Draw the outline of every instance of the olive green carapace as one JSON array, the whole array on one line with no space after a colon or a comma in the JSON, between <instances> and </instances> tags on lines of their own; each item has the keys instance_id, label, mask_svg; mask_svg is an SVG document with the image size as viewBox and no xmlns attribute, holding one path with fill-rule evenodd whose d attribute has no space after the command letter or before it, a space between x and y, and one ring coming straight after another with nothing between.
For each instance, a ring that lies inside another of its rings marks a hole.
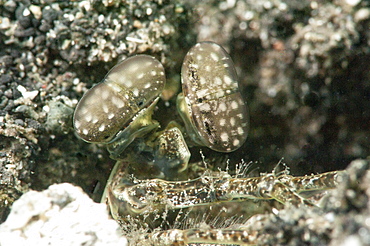
<instances>
[{"instance_id":1,"label":"olive green carapace","mask_svg":"<svg viewBox=\"0 0 370 246\"><path fill-rule=\"evenodd\" d=\"M129 124L138 112L149 105L162 92L165 82L165 76L164 69L161 63L153 57L145 55L138 55L129 58L118 64L111 69L101 83L98 84L85 93L75 109L74 118L74 127L79 137L88 142L99 143L108 143L114 139L117 134Z\"/></svg>"},{"instance_id":2,"label":"olive green carapace","mask_svg":"<svg viewBox=\"0 0 370 246\"><path fill-rule=\"evenodd\" d=\"M246 141L249 124L249 119L247 107L239 90L237 74L233 63L227 52L220 46L211 42L202 42L195 45L186 55L182 67L182 88L185 101L183 104L187 111L181 115L189 115L190 121L186 118L185 122L190 122L192 128L197 134L204 145L214 150L221 152L230 152L239 148ZM200 140L194 140L196 143Z\"/></svg>"}]
</instances>

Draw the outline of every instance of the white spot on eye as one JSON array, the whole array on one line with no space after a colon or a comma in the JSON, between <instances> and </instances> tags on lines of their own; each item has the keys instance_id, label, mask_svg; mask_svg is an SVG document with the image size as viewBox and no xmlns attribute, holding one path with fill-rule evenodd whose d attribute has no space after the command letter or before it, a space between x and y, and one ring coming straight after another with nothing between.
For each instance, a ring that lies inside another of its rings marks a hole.
<instances>
[{"instance_id":1,"label":"white spot on eye","mask_svg":"<svg viewBox=\"0 0 370 246\"><path fill-rule=\"evenodd\" d=\"M162 72L161 70L160 75L162 75L163 77L164 74L163 70Z\"/></svg>"},{"instance_id":2,"label":"white spot on eye","mask_svg":"<svg viewBox=\"0 0 370 246\"><path fill-rule=\"evenodd\" d=\"M207 83L206 79L204 77L200 77L200 81L199 79L201 85L206 85Z\"/></svg>"},{"instance_id":3,"label":"white spot on eye","mask_svg":"<svg viewBox=\"0 0 370 246\"><path fill-rule=\"evenodd\" d=\"M134 73L139 69L140 65L138 64L134 64L136 65L132 65L129 70L130 70L131 73ZM152 63L148 64L151 65L151 64Z\"/></svg>"},{"instance_id":4,"label":"white spot on eye","mask_svg":"<svg viewBox=\"0 0 370 246\"><path fill-rule=\"evenodd\" d=\"M139 90L136 88L135 87L132 91L135 96L138 96L139 94Z\"/></svg>"},{"instance_id":5,"label":"white spot on eye","mask_svg":"<svg viewBox=\"0 0 370 246\"><path fill-rule=\"evenodd\" d=\"M205 70L208 72L212 71L211 70L211 68L208 64L206 67L205 65Z\"/></svg>"},{"instance_id":6,"label":"white spot on eye","mask_svg":"<svg viewBox=\"0 0 370 246\"><path fill-rule=\"evenodd\" d=\"M144 73L141 73L137 75L137 79L142 79L144 77Z\"/></svg>"},{"instance_id":7,"label":"white spot on eye","mask_svg":"<svg viewBox=\"0 0 370 246\"><path fill-rule=\"evenodd\" d=\"M102 106L104 113L108 113L109 111L109 107L105 104L102 105ZM113 98L114 98L114 97L113 96Z\"/></svg>"},{"instance_id":8,"label":"white spot on eye","mask_svg":"<svg viewBox=\"0 0 370 246\"><path fill-rule=\"evenodd\" d=\"M122 87L118 84L117 83L113 83L110 81L111 82L107 82L106 85L107 85L116 92L119 93L122 91ZM126 84L126 81L125 82Z\"/></svg>"},{"instance_id":9,"label":"white spot on eye","mask_svg":"<svg viewBox=\"0 0 370 246\"><path fill-rule=\"evenodd\" d=\"M203 56L199 54L196 56L197 61L198 60L202 60L203 58Z\"/></svg>"},{"instance_id":10,"label":"white spot on eye","mask_svg":"<svg viewBox=\"0 0 370 246\"><path fill-rule=\"evenodd\" d=\"M221 136L221 140L224 142L227 142L229 138L227 133L226 132L222 132L224 133L221 133L220 138Z\"/></svg>"},{"instance_id":11,"label":"white spot on eye","mask_svg":"<svg viewBox=\"0 0 370 246\"><path fill-rule=\"evenodd\" d=\"M216 91L218 92L214 95L218 98L220 98L225 96L225 91L220 90L222 91Z\"/></svg>"},{"instance_id":12,"label":"white spot on eye","mask_svg":"<svg viewBox=\"0 0 370 246\"><path fill-rule=\"evenodd\" d=\"M231 76L225 75L224 77L224 81L227 85L231 85L233 81L230 77Z\"/></svg>"},{"instance_id":13,"label":"white spot on eye","mask_svg":"<svg viewBox=\"0 0 370 246\"><path fill-rule=\"evenodd\" d=\"M244 114L240 113L236 115L238 118L242 119L243 117L243 115Z\"/></svg>"},{"instance_id":14,"label":"white spot on eye","mask_svg":"<svg viewBox=\"0 0 370 246\"><path fill-rule=\"evenodd\" d=\"M75 128L79 128L81 125L80 121L75 121L75 122L74 126L75 124Z\"/></svg>"},{"instance_id":15,"label":"white spot on eye","mask_svg":"<svg viewBox=\"0 0 370 246\"><path fill-rule=\"evenodd\" d=\"M131 80L126 80L124 84L128 87L132 87L132 85L133 85Z\"/></svg>"},{"instance_id":16,"label":"white spot on eye","mask_svg":"<svg viewBox=\"0 0 370 246\"><path fill-rule=\"evenodd\" d=\"M205 98L204 96L205 100L212 100L212 95L208 95L210 94L206 95Z\"/></svg>"},{"instance_id":17,"label":"white spot on eye","mask_svg":"<svg viewBox=\"0 0 370 246\"><path fill-rule=\"evenodd\" d=\"M192 63L190 64L189 65L189 66L194 68L197 69L199 68L199 65L197 64Z\"/></svg>"},{"instance_id":18,"label":"white spot on eye","mask_svg":"<svg viewBox=\"0 0 370 246\"><path fill-rule=\"evenodd\" d=\"M98 122L98 118L94 118L92 121L93 124L96 124Z\"/></svg>"},{"instance_id":19,"label":"white spot on eye","mask_svg":"<svg viewBox=\"0 0 370 246\"><path fill-rule=\"evenodd\" d=\"M199 105L199 109L202 111L210 112L211 110L211 108L209 104L207 103L203 103Z\"/></svg>"},{"instance_id":20,"label":"white spot on eye","mask_svg":"<svg viewBox=\"0 0 370 246\"><path fill-rule=\"evenodd\" d=\"M127 80L127 77L121 73L120 74L117 70L117 72L109 74L108 77L112 77L112 80L119 80L119 82L121 82L122 84L122 82Z\"/></svg>"},{"instance_id":21,"label":"white spot on eye","mask_svg":"<svg viewBox=\"0 0 370 246\"><path fill-rule=\"evenodd\" d=\"M211 51L210 56L214 61L219 61L219 58L217 54L213 52L212 53Z\"/></svg>"},{"instance_id":22,"label":"white spot on eye","mask_svg":"<svg viewBox=\"0 0 370 246\"><path fill-rule=\"evenodd\" d=\"M243 131L242 127L238 127L237 130L238 134L240 135L244 135L244 129Z\"/></svg>"},{"instance_id":23,"label":"white spot on eye","mask_svg":"<svg viewBox=\"0 0 370 246\"><path fill-rule=\"evenodd\" d=\"M112 97L112 99L111 99L113 104L118 108L122 108L126 105L125 104L120 98L116 97Z\"/></svg>"},{"instance_id":24,"label":"white spot on eye","mask_svg":"<svg viewBox=\"0 0 370 246\"><path fill-rule=\"evenodd\" d=\"M219 121L220 125L221 126L225 126L226 122L226 120L224 119L220 119L220 123Z\"/></svg>"},{"instance_id":25,"label":"white spot on eye","mask_svg":"<svg viewBox=\"0 0 370 246\"><path fill-rule=\"evenodd\" d=\"M104 100L108 99L109 95L110 94L108 90L103 90L102 95L102 99Z\"/></svg>"},{"instance_id":26,"label":"white spot on eye","mask_svg":"<svg viewBox=\"0 0 370 246\"><path fill-rule=\"evenodd\" d=\"M221 47L217 44L215 43L211 43L212 47L215 51L220 51Z\"/></svg>"},{"instance_id":27,"label":"white spot on eye","mask_svg":"<svg viewBox=\"0 0 370 246\"><path fill-rule=\"evenodd\" d=\"M233 144L234 146L238 146L240 143L241 142L237 139L234 139Z\"/></svg>"},{"instance_id":28,"label":"white spot on eye","mask_svg":"<svg viewBox=\"0 0 370 246\"><path fill-rule=\"evenodd\" d=\"M149 73L153 76L156 76L157 74L158 73L154 70L153 70Z\"/></svg>"},{"instance_id":29,"label":"white spot on eye","mask_svg":"<svg viewBox=\"0 0 370 246\"><path fill-rule=\"evenodd\" d=\"M92 119L92 115L91 114L87 114L85 117L85 121L90 122Z\"/></svg>"},{"instance_id":30,"label":"white spot on eye","mask_svg":"<svg viewBox=\"0 0 370 246\"><path fill-rule=\"evenodd\" d=\"M228 110L227 109L226 104L223 102L222 101L219 105L219 110L224 111Z\"/></svg>"},{"instance_id":31,"label":"white spot on eye","mask_svg":"<svg viewBox=\"0 0 370 246\"><path fill-rule=\"evenodd\" d=\"M108 115L108 119L110 119L114 118L114 114L112 113L111 113Z\"/></svg>"},{"instance_id":32,"label":"white spot on eye","mask_svg":"<svg viewBox=\"0 0 370 246\"><path fill-rule=\"evenodd\" d=\"M84 106L83 106L79 109L82 115L83 114L87 114L85 113L89 112L89 108Z\"/></svg>"},{"instance_id":33,"label":"white spot on eye","mask_svg":"<svg viewBox=\"0 0 370 246\"><path fill-rule=\"evenodd\" d=\"M146 83L144 86L145 89L147 89L151 87L151 83Z\"/></svg>"},{"instance_id":34,"label":"white spot on eye","mask_svg":"<svg viewBox=\"0 0 370 246\"><path fill-rule=\"evenodd\" d=\"M87 135L88 134L88 130L87 129L83 129L83 131L82 131L84 135Z\"/></svg>"},{"instance_id":35,"label":"white spot on eye","mask_svg":"<svg viewBox=\"0 0 370 246\"><path fill-rule=\"evenodd\" d=\"M148 61L143 64L143 67L150 67L150 66L155 66L153 65L153 61ZM153 57L154 58L154 57ZM153 60L154 60L154 59Z\"/></svg>"},{"instance_id":36,"label":"white spot on eye","mask_svg":"<svg viewBox=\"0 0 370 246\"><path fill-rule=\"evenodd\" d=\"M230 67L229 66L229 64L228 63L224 63L223 67L224 66L226 68Z\"/></svg>"},{"instance_id":37,"label":"white spot on eye","mask_svg":"<svg viewBox=\"0 0 370 246\"><path fill-rule=\"evenodd\" d=\"M214 80L215 84L218 85L222 85L222 81L220 77L215 77Z\"/></svg>"},{"instance_id":38,"label":"white spot on eye","mask_svg":"<svg viewBox=\"0 0 370 246\"><path fill-rule=\"evenodd\" d=\"M236 109L240 106L239 105L236 101L232 101L231 103L231 107L232 109Z\"/></svg>"},{"instance_id":39,"label":"white spot on eye","mask_svg":"<svg viewBox=\"0 0 370 246\"><path fill-rule=\"evenodd\" d=\"M203 90L196 91L196 94L197 98L202 98L208 93L208 89L201 89Z\"/></svg>"},{"instance_id":40,"label":"white spot on eye","mask_svg":"<svg viewBox=\"0 0 370 246\"><path fill-rule=\"evenodd\" d=\"M233 127L235 124L235 119L236 118L232 117L230 119L230 123Z\"/></svg>"},{"instance_id":41,"label":"white spot on eye","mask_svg":"<svg viewBox=\"0 0 370 246\"><path fill-rule=\"evenodd\" d=\"M101 132L105 130L105 125L103 124L99 127L99 131L101 131Z\"/></svg>"}]
</instances>

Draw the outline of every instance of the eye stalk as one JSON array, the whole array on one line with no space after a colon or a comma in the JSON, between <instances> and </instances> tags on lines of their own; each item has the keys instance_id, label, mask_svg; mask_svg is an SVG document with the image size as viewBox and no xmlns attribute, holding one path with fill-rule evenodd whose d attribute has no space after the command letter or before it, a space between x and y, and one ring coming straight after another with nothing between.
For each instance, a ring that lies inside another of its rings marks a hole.
<instances>
[{"instance_id":1,"label":"eye stalk","mask_svg":"<svg viewBox=\"0 0 370 246\"><path fill-rule=\"evenodd\" d=\"M243 99L239 89L237 73L231 58L225 50L220 46L212 42L201 42L192 47L185 57L181 70L182 86L183 93L179 94L177 104L180 114L184 121L188 132L194 142L220 152L230 152L239 148L246 140L249 127L249 118L246 104Z\"/></svg>"}]
</instances>

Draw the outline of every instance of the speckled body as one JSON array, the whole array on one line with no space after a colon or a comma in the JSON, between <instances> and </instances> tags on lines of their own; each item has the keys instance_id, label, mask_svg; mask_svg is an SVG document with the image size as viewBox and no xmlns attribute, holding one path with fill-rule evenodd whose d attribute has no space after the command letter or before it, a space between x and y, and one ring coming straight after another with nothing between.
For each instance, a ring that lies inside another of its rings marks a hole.
<instances>
[{"instance_id":1,"label":"speckled body","mask_svg":"<svg viewBox=\"0 0 370 246\"><path fill-rule=\"evenodd\" d=\"M84 94L77 106L74 115L74 127L79 137L88 142L103 143L108 143L113 141L119 132L129 125L132 120L139 111L146 107L162 92L165 82L165 78L164 69L161 63L153 57L145 55L139 55L129 58L118 64L110 70L102 82L98 84Z\"/></svg>"},{"instance_id":2,"label":"speckled body","mask_svg":"<svg viewBox=\"0 0 370 246\"><path fill-rule=\"evenodd\" d=\"M222 47L212 42L202 42L195 45L186 55L182 67L182 88L185 100L184 107L186 111L183 117L190 117L190 126L187 127L189 131L193 130L198 136L194 141L199 143L198 138L203 145L220 152L230 152L239 148L245 141L247 137L248 127L248 114L246 105L239 90L238 81L234 65L230 57Z\"/></svg>"}]
</instances>

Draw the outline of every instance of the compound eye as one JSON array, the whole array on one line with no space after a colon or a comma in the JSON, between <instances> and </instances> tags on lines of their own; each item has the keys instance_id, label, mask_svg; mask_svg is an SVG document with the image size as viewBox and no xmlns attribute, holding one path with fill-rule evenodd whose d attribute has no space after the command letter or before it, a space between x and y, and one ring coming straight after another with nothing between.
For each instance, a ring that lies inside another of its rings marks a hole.
<instances>
[{"instance_id":1,"label":"compound eye","mask_svg":"<svg viewBox=\"0 0 370 246\"><path fill-rule=\"evenodd\" d=\"M138 55L129 58L118 64L112 68L101 82L86 92L79 102L75 110L73 122L75 130L79 137L88 142L101 143L108 143L115 137L118 132L127 127L138 112L146 107L162 92L165 82L165 76L164 69L161 63L153 57L146 55Z\"/></svg>"},{"instance_id":2,"label":"compound eye","mask_svg":"<svg viewBox=\"0 0 370 246\"><path fill-rule=\"evenodd\" d=\"M185 57L182 67L181 75L182 77L182 88L185 101L187 113L181 115L188 115L189 119L183 120L191 123L191 128L195 130L203 145L220 152L230 152L239 148L246 141L249 125L249 118L246 104L243 99L239 89L237 74L233 63L229 55L222 47L215 43L211 42L201 42L192 47ZM194 140L196 143L200 140Z\"/></svg>"}]
</instances>

